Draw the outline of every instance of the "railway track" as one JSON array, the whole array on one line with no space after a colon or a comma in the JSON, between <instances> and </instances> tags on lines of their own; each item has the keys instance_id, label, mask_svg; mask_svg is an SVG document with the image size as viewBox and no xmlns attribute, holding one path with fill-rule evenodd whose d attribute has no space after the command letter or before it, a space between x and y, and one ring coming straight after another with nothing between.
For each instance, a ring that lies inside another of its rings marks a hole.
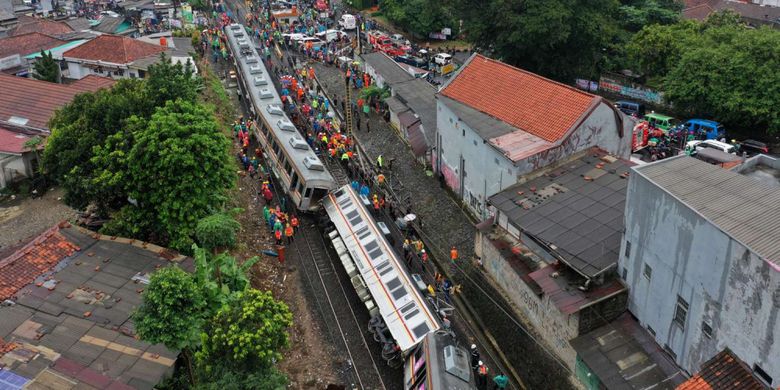
<instances>
[{"instance_id":1,"label":"railway track","mask_svg":"<svg viewBox=\"0 0 780 390\"><path fill-rule=\"evenodd\" d=\"M358 318L367 317L367 313L360 312L361 307L353 307L356 297L351 299L348 293L353 288L349 284L345 287L345 279L338 274L333 258L329 252L324 240L311 219L307 218L298 230L296 240L292 246L308 283L312 289L316 304L326 326L335 348L347 358L346 376L351 382L352 388L365 389L387 389L383 380L383 376L377 364L364 331L367 322Z\"/></svg>"}]
</instances>

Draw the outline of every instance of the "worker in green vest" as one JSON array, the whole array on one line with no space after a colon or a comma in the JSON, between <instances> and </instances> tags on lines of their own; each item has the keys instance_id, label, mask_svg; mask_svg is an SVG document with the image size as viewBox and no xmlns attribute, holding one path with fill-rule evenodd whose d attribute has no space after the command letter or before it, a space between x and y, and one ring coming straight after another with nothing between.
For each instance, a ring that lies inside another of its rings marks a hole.
<instances>
[{"instance_id":1,"label":"worker in green vest","mask_svg":"<svg viewBox=\"0 0 780 390\"><path fill-rule=\"evenodd\" d=\"M377 165L380 169L384 167L384 157L381 155L380 154L377 158Z\"/></svg>"}]
</instances>

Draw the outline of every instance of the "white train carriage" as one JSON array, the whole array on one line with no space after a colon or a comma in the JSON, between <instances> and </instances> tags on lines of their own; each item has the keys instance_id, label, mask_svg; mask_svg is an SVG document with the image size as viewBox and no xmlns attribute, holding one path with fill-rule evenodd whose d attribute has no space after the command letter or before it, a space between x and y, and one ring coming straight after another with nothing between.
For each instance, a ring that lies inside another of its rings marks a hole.
<instances>
[{"instance_id":1,"label":"white train carriage","mask_svg":"<svg viewBox=\"0 0 780 390\"><path fill-rule=\"evenodd\" d=\"M225 29L239 81L239 92L246 102L258 126L254 134L261 144L268 166L292 200L298 210L305 211L316 211L320 206L320 201L337 185L334 179L284 112L281 99L273 84L272 77L264 65L243 25L231 24Z\"/></svg>"},{"instance_id":2,"label":"white train carriage","mask_svg":"<svg viewBox=\"0 0 780 390\"><path fill-rule=\"evenodd\" d=\"M475 379L470 366L470 353L465 349L456 345L451 336L445 332L430 332L407 358L404 371L404 390L468 390L476 388Z\"/></svg>"},{"instance_id":3,"label":"white train carriage","mask_svg":"<svg viewBox=\"0 0 780 390\"><path fill-rule=\"evenodd\" d=\"M440 324L428 306L384 235L365 207L362 198L347 184L328 195L323 201L324 208L336 229L329 235L358 293L375 319L381 318L384 327L393 338L384 343L392 347L387 356L383 355L389 361L394 352L406 357L429 333L440 329ZM375 335L375 339L379 340L380 335Z\"/></svg>"}]
</instances>

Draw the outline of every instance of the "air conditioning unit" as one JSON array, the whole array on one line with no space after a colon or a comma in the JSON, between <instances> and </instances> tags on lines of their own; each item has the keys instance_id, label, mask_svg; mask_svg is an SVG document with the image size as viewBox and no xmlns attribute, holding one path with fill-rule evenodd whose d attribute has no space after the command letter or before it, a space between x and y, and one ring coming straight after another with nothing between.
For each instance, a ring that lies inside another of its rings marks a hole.
<instances>
[{"instance_id":1,"label":"air conditioning unit","mask_svg":"<svg viewBox=\"0 0 780 390\"><path fill-rule=\"evenodd\" d=\"M296 135L289 140L290 145L294 147L293 148L301 150L307 150L310 148L309 147L306 141L304 141L301 137Z\"/></svg>"},{"instance_id":2,"label":"air conditioning unit","mask_svg":"<svg viewBox=\"0 0 780 390\"><path fill-rule=\"evenodd\" d=\"M323 171L325 170L323 165L319 159L317 157L313 156L308 156L303 159L304 166L311 170L318 171Z\"/></svg>"},{"instance_id":3,"label":"air conditioning unit","mask_svg":"<svg viewBox=\"0 0 780 390\"><path fill-rule=\"evenodd\" d=\"M292 132L296 131L296 128L294 124L288 120L284 119L279 119L281 120L277 121L277 125L283 130L288 131L292 131Z\"/></svg>"},{"instance_id":4,"label":"air conditioning unit","mask_svg":"<svg viewBox=\"0 0 780 390\"><path fill-rule=\"evenodd\" d=\"M269 88L264 88L259 91L259 95L261 99L269 99L274 97L272 93Z\"/></svg>"},{"instance_id":5,"label":"air conditioning unit","mask_svg":"<svg viewBox=\"0 0 780 390\"><path fill-rule=\"evenodd\" d=\"M237 24L234 24L230 26L231 30L236 31L241 31L241 25Z\"/></svg>"},{"instance_id":6,"label":"air conditioning unit","mask_svg":"<svg viewBox=\"0 0 780 390\"><path fill-rule=\"evenodd\" d=\"M278 105L268 105L267 108L266 108L269 113L273 115L283 115L284 113L283 109Z\"/></svg>"},{"instance_id":7,"label":"air conditioning unit","mask_svg":"<svg viewBox=\"0 0 780 390\"><path fill-rule=\"evenodd\" d=\"M256 86L260 86L267 85L268 83L267 79L263 75L254 77L254 85Z\"/></svg>"},{"instance_id":8,"label":"air conditioning unit","mask_svg":"<svg viewBox=\"0 0 780 390\"><path fill-rule=\"evenodd\" d=\"M263 68L261 65L257 64L258 65L253 65L249 67L250 74L256 74L261 73L263 72Z\"/></svg>"},{"instance_id":9,"label":"air conditioning unit","mask_svg":"<svg viewBox=\"0 0 780 390\"><path fill-rule=\"evenodd\" d=\"M245 58L245 62L248 64L254 64L258 62L258 61L257 57L252 54L248 54Z\"/></svg>"}]
</instances>

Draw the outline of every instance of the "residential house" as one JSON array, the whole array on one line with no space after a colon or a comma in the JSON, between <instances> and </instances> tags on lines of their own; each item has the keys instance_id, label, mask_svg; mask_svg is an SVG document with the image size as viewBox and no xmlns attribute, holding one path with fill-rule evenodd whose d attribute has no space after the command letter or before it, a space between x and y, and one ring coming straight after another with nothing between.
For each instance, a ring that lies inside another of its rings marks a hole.
<instances>
[{"instance_id":1,"label":"residential house","mask_svg":"<svg viewBox=\"0 0 780 390\"><path fill-rule=\"evenodd\" d=\"M771 0L776 4L768 4L766 0L761 0L763 3L728 0L686 0L682 14L685 19L703 20L713 13L723 11L732 11L740 15L742 20L749 25L756 27L764 25L774 28L780 28L780 7L777 6L777 1Z\"/></svg>"},{"instance_id":2,"label":"residential house","mask_svg":"<svg viewBox=\"0 0 780 390\"><path fill-rule=\"evenodd\" d=\"M75 31L65 23L45 18L40 18L23 15L19 15L17 23L9 32L9 36L21 35L35 32L51 36L56 36L61 34L65 34Z\"/></svg>"},{"instance_id":3,"label":"residential house","mask_svg":"<svg viewBox=\"0 0 780 390\"><path fill-rule=\"evenodd\" d=\"M96 91L102 88L109 88L115 81L103 77L91 76L70 84L59 84L31 79L0 74L0 101L0 126L9 127L32 134L49 135L48 123L55 111L71 101L77 94Z\"/></svg>"},{"instance_id":4,"label":"residential house","mask_svg":"<svg viewBox=\"0 0 780 390\"><path fill-rule=\"evenodd\" d=\"M145 42L123 36L105 34L67 51L62 54L64 60L67 64L69 78L78 80L90 75L98 75L116 79L129 78L144 78L149 63L154 63L159 60L160 53L166 52L166 48L159 45Z\"/></svg>"},{"instance_id":5,"label":"residential house","mask_svg":"<svg viewBox=\"0 0 780 390\"><path fill-rule=\"evenodd\" d=\"M413 79L408 81L395 84L391 92L392 96L385 100L388 107L391 125L396 128L409 143L414 154L424 165L430 161L431 148L436 137L436 88L422 79Z\"/></svg>"},{"instance_id":6,"label":"residential house","mask_svg":"<svg viewBox=\"0 0 780 390\"><path fill-rule=\"evenodd\" d=\"M525 323L541 336L543 342L569 370L575 371L577 355L570 341L608 323L625 312L627 299L626 288L615 273L623 226L623 214L630 163L612 156L597 148L591 148L570 158L555 168L548 168L537 172L524 183L513 185L489 198L491 218L479 224L475 244L475 252L493 281L503 290Z\"/></svg>"},{"instance_id":7,"label":"residential house","mask_svg":"<svg viewBox=\"0 0 780 390\"><path fill-rule=\"evenodd\" d=\"M360 55L364 65L364 71L372 77L376 85L381 88L391 88L397 84L413 80L415 78L404 69L384 52L378 51Z\"/></svg>"},{"instance_id":8,"label":"residential house","mask_svg":"<svg viewBox=\"0 0 780 390\"><path fill-rule=\"evenodd\" d=\"M780 332L780 321L776 321L780 306L780 188L737 171L729 170L686 156L679 156L632 168L627 192L624 237L620 252L620 274L629 287L629 310L679 366L691 374L699 371L711 358L727 348L747 364L750 369L769 386L780 386L780 342L775 338Z\"/></svg>"},{"instance_id":9,"label":"residential house","mask_svg":"<svg viewBox=\"0 0 780 390\"><path fill-rule=\"evenodd\" d=\"M194 270L193 260L169 250L135 240L105 236L63 223L46 231L0 260L0 300L5 301L0 310L0 360L0 387L10 389L28 388L33 389L152 389L164 378L172 374L178 353L159 344L155 345L136 339L131 314L142 301L142 294L151 274L160 268L175 264L190 273Z\"/></svg>"},{"instance_id":10,"label":"residential house","mask_svg":"<svg viewBox=\"0 0 780 390\"><path fill-rule=\"evenodd\" d=\"M122 35L124 36L129 35L137 31L132 25L133 24L123 16L114 17L110 16L104 16L99 19L97 24L92 26L91 29L99 33L106 34Z\"/></svg>"},{"instance_id":11,"label":"residential house","mask_svg":"<svg viewBox=\"0 0 780 390\"><path fill-rule=\"evenodd\" d=\"M694 390L717 389L762 390L766 390L766 386L756 377L748 366L729 350L725 349L704 364L699 372L682 384L677 387L676 390Z\"/></svg>"},{"instance_id":12,"label":"residential house","mask_svg":"<svg viewBox=\"0 0 780 390\"><path fill-rule=\"evenodd\" d=\"M92 75L71 84L58 84L26 78L0 74L0 109L0 188L4 188L8 183L33 176L37 168L37 155L24 147L24 143L36 135L44 137L49 135L48 123L55 111L71 101L78 93L91 92L113 85L113 80Z\"/></svg>"},{"instance_id":13,"label":"residential house","mask_svg":"<svg viewBox=\"0 0 780 390\"><path fill-rule=\"evenodd\" d=\"M40 55L41 50L48 51L54 48L67 44L69 42L38 32L32 32L16 35L4 38L0 38L0 72L20 76L26 76L30 74L34 61L26 57L33 55Z\"/></svg>"},{"instance_id":14,"label":"residential house","mask_svg":"<svg viewBox=\"0 0 780 390\"><path fill-rule=\"evenodd\" d=\"M428 164L433 143L436 138L436 102L435 95L437 91L435 87L423 80L415 77L386 54L381 51L361 55L366 73L371 76L375 85L381 88L387 88L391 95L385 102L388 108L390 124L407 140L414 154L422 164Z\"/></svg>"},{"instance_id":15,"label":"residential house","mask_svg":"<svg viewBox=\"0 0 780 390\"><path fill-rule=\"evenodd\" d=\"M620 158L629 158L631 144L631 129L621 113L605 99L475 53L441 89L437 96L437 138L434 142L433 167L451 189L462 199L472 212L482 217L487 217L486 201L489 197L515 184L526 174L563 160L595 145Z\"/></svg>"}]
</instances>

